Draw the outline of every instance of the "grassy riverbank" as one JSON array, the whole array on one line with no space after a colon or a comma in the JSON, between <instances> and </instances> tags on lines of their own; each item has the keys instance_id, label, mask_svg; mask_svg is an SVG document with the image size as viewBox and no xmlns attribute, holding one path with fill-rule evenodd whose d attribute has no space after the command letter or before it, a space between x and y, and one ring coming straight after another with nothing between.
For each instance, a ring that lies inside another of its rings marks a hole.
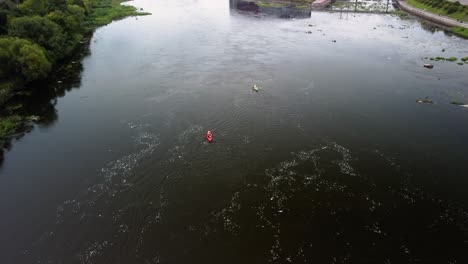
<instances>
[{"instance_id":1,"label":"grassy riverbank","mask_svg":"<svg viewBox=\"0 0 468 264\"><path fill-rule=\"evenodd\" d=\"M467 39L468 39L468 29L461 27L455 27L450 30L455 34Z\"/></svg>"},{"instance_id":2,"label":"grassy riverbank","mask_svg":"<svg viewBox=\"0 0 468 264\"><path fill-rule=\"evenodd\" d=\"M115 20L130 16L145 15L149 13L140 12L134 7L122 4L123 0L81 0L65 1L43 0L25 0L19 4L10 0L6 0L0 3L0 152L12 137L15 137L37 118L28 116L22 104L12 103L12 101L17 95L30 93L31 89L37 89L42 86L34 84L40 80L47 79L51 72L55 71L63 65L67 64L80 45L88 45L87 40L94 30Z\"/></svg>"},{"instance_id":3,"label":"grassy riverbank","mask_svg":"<svg viewBox=\"0 0 468 264\"><path fill-rule=\"evenodd\" d=\"M135 16L148 15L149 13L144 12L140 12L133 7L134 6L122 5L121 3L126 1L118 0L98 0L99 4L94 7L93 11L89 17L86 24L88 28L92 30L98 27L106 25L115 20L122 19L129 16Z\"/></svg>"},{"instance_id":4,"label":"grassy riverbank","mask_svg":"<svg viewBox=\"0 0 468 264\"><path fill-rule=\"evenodd\" d=\"M294 0L290 1L272 0L267 0L255 1L255 0L251 2L255 2L258 6L265 7L274 7L278 8L292 5L300 9L305 9L309 7L313 1L314 0Z\"/></svg>"},{"instance_id":5,"label":"grassy riverbank","mask_svg":"<svg viewBox=\"0 0 468 264\"><path fill-rule=\"evenodd\" d=\"M459 2L452 2L445 0L406 0L408 4L409 4L415 7L435 14L439 14L445 16L458 20L462 20L463 21L468 22L468 6L461 5Z\"/></svg>"},{"instance_id":6,"label":"grassy riverbank","mask_svg":"<svg viewBox=\"0 0 468 264\"><path fill-rule=\"evenodd\" d=\"M466 22L468 23L468 6L461 5L459 2L452 2L444 0L406 0L407 3L419 9L443 16L450 17L450 18ZM461 27L453 27L449 30L456 35L468 39L468 29Z\"/></svg>"}]
</instances>

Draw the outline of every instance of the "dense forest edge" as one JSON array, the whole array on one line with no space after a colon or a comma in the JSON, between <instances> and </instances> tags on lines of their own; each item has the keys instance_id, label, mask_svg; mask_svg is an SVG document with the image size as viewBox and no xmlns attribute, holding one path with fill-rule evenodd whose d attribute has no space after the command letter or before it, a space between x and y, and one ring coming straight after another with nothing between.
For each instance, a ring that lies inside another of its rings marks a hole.
<instances>
[{"instance_id":1,"label":"dense forest edge","mask_svg":"<svg viewBox=\"0 0 468 264\"><path fill-rule=\"evenodd\" d=\"M15 102L14 97L19 96L37 94L40 85L34 85L48 78L52 73L66 64L83 45L89 45L89 40L94 30L113 21L130 16L147 15L134 7L120 4L126 0L0 0L0 162L3 155L3 149L7 147L12 139L17 137L30 128L32 122L38 121L39 117L28 115L23 104Z\"/></svg>"}]
</instances>

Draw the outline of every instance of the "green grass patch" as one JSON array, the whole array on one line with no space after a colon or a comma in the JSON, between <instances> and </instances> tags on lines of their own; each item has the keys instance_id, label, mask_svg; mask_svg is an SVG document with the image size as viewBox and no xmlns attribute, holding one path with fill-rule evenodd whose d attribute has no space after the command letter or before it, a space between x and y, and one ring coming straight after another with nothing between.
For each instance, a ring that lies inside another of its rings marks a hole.
<instances>
[{"instance_id":1,"label":"green grass patch","mask_svg":"<svg viewBox=\"0 0 468 264\"><path fill-rule=\"evenodd\" d=\"M13 135L24 126L24 120L21 116L15 115L11 115L13 116L2 117L0 120L0 145L3 146L9 139L12 135Z\"/></svg>"},{"instance_id":2,"label":"green grass patch","mask_svg":"<svg viewBox=\"0 0 468 264\"><path fill-rule=\"evenodd\" d=\"M438 14L462 21L468 22L468 7L445 0L407 0L407 3L417 8L425 10L435 14Z\"/></svg>"},{"instance_id":3,"label":"green grass patch","mask_svg":"<svg viewBox=\"0 0 468 264\"><path fill-rule=\"evenodd\" d=\"M396 11L391 12L395 15L399 17L404 19L405 18L409 18L409 14L401 10L394 10Z\"/></svg>"},{"instance_id":4,"label":"green grass patch","mask_svg":"<svg viewBox=\"0 0 468 264\"><path fill-rule=\"evenodd\" d=\"M446 60L452 62L457 61L457 58L455 57L448 57L450 58L446 58Z\"/></svg>"},{"instance_id":5,"label":"green grass patch","mask_svg":"<svg viewBox=\"0 0 468 264\"><path fill-rule=\"evenodd\" d=\"M122 19L129 16L136 16L149 15L150 13L143 12L139 12L135 7L120 4L125 1L111 0L98 0L95 4L92 13L87 17L86 26L89 30L93 30L95 28L106 25L112 22L112 21Z\"/></svg>"},{"instance_id":6,"label":"green grass patch","mask_svg":"<svg viewBox=\"0 0 468 264\"><path fill-rule=\"evenodd\" d=\"M266 7L279 8L287 6L294 6L295 8L302 9L306 9L310 7L310 4L314 1L304 0L297 0L283 1L271 0L255 1L256 0L252 1L254 2L260 7Z\"/></svg>"},{"instance_id":7,"label":"green grass patch","mask_svg":"<svg viewBox=\"0 0 468 264\"><path fill-rule=\"evenodd\" d=\"M451 32L455 34L464 38L468 39L468 29L461 27L453 27L452 29L451 27ZM468 60L468 57L466 57L467 58Z\"/></svg>"},{"instance_id":8,"label":"green grass patch","mask_svg":"<svg viewBox=\"0 0 468 264\"><path fill-rule=\"evenodd\" d=\"M260 1L261 2L257 2L257 5L261 7L269 7L278 8L286 6L285 4L277 3L264 2Z\"/></svg>"}]
</instances>

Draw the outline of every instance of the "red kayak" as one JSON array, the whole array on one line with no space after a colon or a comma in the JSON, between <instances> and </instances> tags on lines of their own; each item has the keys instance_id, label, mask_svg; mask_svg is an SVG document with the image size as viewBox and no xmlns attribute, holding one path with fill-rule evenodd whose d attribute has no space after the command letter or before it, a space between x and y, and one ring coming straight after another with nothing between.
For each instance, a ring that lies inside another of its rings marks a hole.
<instances>
[{"instance_id":1,"label":"red kayak","mask_svg":"<svg viewBox=\"0 0 468 264\"><path fill-rule=\"evenodd\" d=\"M211 131L208 131L205 136L205 138L206 138L208 142L212 142L213 140L213 133L212 135Z\"/></svg>"}]
</instances>

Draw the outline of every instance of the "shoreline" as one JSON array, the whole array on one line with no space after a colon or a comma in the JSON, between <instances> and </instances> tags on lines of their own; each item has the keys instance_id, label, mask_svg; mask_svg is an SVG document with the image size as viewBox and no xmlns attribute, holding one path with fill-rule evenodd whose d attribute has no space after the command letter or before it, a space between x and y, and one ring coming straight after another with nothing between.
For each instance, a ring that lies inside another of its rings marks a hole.
<instances>
[{"instance_id":1,"label":"shoreline","mask_svg":"<svg viewBox=\"0 0 468 264\"><path fill-rule=\"evenodd\" d=\"M446 16L438 15L434 13L420 9L409 4L403 0L395 0L395 2L400 9L406 12L429 21L438 24L436 25L444 26L449 28L448 30L454 34L460 37L467 39L468 37L468 23L460 22L452 18Z\"/></svg>"},{"instance_id":2,"label":"shoreline","mask_svg":"<svg viewBox=\"0 0 468 264\"><path fill-rule=\"evenodd\" d=\"M457 21L454 19L448 17L435 14L412 6L404 1L400 0L396 0L397 5L404 11L408 12L415 15L440 24L451 27L463 27L468 29L468 23L461 23Z\"/></svg>"},{"instance_id":3,"label":"shoreline","mask_svg":"<svg viewBox=\"0 0 468 264\"><path fill-rule=\"evenodd\" d=\"M81 39L73 49L71 53L67 55L62 59L56 62L52 69L46 78L27 83L22 80L4 80L3 84L10 86L10 93L5 101L0 106L0 112L1 116L0 123L0 167L4 156L4 151L8 151L11 147L11 140L20 138L33 129L34 125L41 122L42 118L38 115L30 112L29 105L37 103L40 99L34 99L34 94L39 92L36 87L41 86L48 85L53 82L62 83L62 80L56 80L59 75L71 77L71 72L78 71L77 65L81 65L81 59L85 54L83 51L87 49L94 34L95 30L116 21L129 17L148 15L151 13L142 12L137 6L129 5L124 6L134 9L122 14L113 13L114 9L121 7L123 3L132 1L126 0L112 0L105 13L101 13L99 17L90 15L87 20L86 30ZM1 35L0 37L8 37L8 35ZM62 90L68 90L64 86ZM80 63L77 63L78 59Z\"/></svg>"}]
</instances>

